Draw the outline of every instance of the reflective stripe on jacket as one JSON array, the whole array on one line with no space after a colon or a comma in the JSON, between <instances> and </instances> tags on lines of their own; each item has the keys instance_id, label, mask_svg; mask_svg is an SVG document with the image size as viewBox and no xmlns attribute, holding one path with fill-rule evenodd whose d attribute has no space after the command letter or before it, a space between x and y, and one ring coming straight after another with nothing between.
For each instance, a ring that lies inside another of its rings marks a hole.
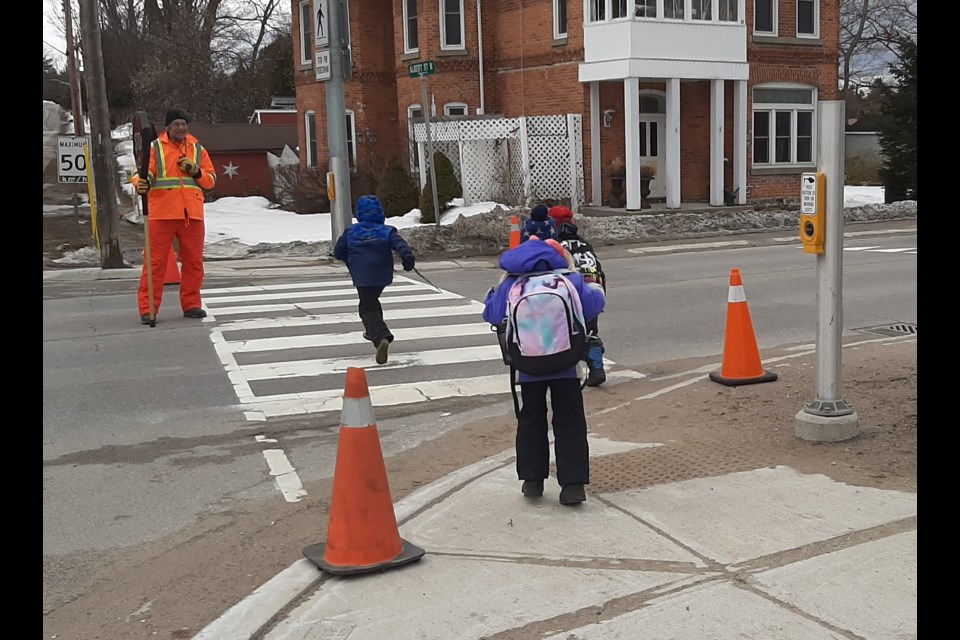
<instances>
[{"instance_id":1,"label":"reflective stripe on jacket","mask_svg":"<svg viewBox=\"0 0 960 640\"><path fill-rule=\"evenodd\" d=\"M149 216L156 219L204 219L204 190L212 189L216 183L216 175L212 162L208 153L194 136L188 134L182 143L172 142L164 130L151 145L149 176L151 181L151 188L148 194ZM184 156L192 158L200 168L201 176L195 179L179 169L178 160Z\"/></svg>"}]
</instances>

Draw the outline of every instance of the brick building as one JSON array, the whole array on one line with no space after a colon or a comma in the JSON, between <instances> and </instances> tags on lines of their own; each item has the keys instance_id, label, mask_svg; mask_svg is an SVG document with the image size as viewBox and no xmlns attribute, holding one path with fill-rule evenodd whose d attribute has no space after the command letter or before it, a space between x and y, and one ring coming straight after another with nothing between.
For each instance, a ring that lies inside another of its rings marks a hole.
<instances>
[{"instance_id":1,"label":"brick building","mask_svg":"<svg viewBox=\"0 0 960 640\"><path fill-rule=\"evenodd\" d=\"M352 67L345 88L350 165L361 173L371 160L397 154L418 172L417 147L411 142L413 127L426 106L437 119L581 114L585 201L599 205L608 202L610 163L616 157L625 163L626 208L640 208L640 167L648 164L656 169L650 195L672 209L690 201L722 205L727 190L739 204L776 198L797 199L800 173L817 167L817 100L838 100L839 0L439 0L343 0L343 20ZM326 166L325 84L316 80L313 65L317 23L314 4L333 7L335 0L292 0L295 41L296 99L302 164ZM420 80L408 77L409 63L434 60L437 74L429 77L430 105L422 105Z\"/></svg>"}]
</instances>

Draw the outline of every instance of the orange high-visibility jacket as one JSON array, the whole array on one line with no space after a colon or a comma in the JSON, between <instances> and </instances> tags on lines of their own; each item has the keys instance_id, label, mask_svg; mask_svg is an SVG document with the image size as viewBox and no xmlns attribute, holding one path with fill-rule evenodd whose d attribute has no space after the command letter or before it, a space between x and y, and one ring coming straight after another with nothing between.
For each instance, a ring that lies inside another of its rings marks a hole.
<instances>
[{"instance_id":1,"label":"orange high-visibility jacket","mask_svg":"<svg viewBox=\"0 0 960 640\"><path fill-rule=\"evenodd\" d=\"M148 194L149 217L156 219L204 219L204 189L212 189L216 183L216 173L208 153L194 136L188 134L182 143L173 142L164 130L151 145L149 172L151 188ZM178 159L185 156L193 159L200 168L202 174L196 179L179 170ZM136 186L140 176L134 176L132 183Z\"/></svg>"}]
</instances>

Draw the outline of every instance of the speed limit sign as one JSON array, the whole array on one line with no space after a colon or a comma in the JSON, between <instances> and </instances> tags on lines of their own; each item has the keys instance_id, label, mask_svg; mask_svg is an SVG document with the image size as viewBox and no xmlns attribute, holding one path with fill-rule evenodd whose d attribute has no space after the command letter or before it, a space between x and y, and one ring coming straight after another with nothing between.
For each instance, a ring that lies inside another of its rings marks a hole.
<instances>
[{"instance_id":1,"label":"speed limit sign","mask_svg":"<svg viewBox=\"0 0 960 640\"><path fill-rule=\"evenodd\" d=\"M60 136L58 147L58 182L63 183L87 183L87 157L84 152L88 144L88 138L84 136Z\"/></svg>"}]
</instances>

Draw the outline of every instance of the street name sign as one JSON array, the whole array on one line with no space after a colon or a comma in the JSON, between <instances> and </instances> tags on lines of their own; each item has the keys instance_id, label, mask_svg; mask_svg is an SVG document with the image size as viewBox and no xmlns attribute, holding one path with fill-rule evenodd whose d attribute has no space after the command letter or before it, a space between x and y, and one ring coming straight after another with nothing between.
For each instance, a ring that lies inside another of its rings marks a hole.
<instances>
[{"instance_id":1,"label":"street name sign","mask_svg":"<svg viewBox=\"0 0 960 640\"><path fill-rule=\"evenodd\" d=\"M435 74L436 70L434 61L425 61L421 62L415 63L409 65L408 68L409 77L413 78L418 77L423 78L423 77Z\"/></svg>"}]
</instances>

